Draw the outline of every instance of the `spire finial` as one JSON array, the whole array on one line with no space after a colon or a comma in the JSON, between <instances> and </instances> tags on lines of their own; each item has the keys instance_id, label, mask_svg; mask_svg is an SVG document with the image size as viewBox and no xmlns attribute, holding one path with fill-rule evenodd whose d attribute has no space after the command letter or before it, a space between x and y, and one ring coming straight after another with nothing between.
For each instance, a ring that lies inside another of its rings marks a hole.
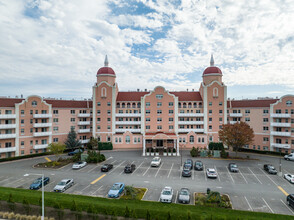
<instances>
[{"instance_id":1,"label":"spire finial","mask_svg":"<svg viewBox=\"0 0 294 220\"><path fill-rule=\"evenodd\" d=\"M210 65L210 66L214 66L214 61L213 54L211 54Z\"/></svg>"},{"instance_id":2,"label":"spire finial","mask_svg":"<svg viewBox=\"0 0 294 220\"><path fill-rule=\"evenodd\" d=\"M107 54L105 57L104 66L107 67L108 67L108 63L109 65Z\"/></svg>"}]
</instances>

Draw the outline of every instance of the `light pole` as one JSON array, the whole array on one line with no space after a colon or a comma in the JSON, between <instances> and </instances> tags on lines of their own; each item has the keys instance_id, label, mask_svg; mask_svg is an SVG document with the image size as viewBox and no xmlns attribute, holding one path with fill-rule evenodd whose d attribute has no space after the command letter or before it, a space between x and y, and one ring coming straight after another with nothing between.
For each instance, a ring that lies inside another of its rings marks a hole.
<instances>
[{"instance_id":1,"label":"light pole","mask_svg":"<svg viewBox=\"0 0 294 220\"><path fill-rule=\"evenodd\" d=\"M29 173L31 174L24 174L24 176L36 175L41 176L42 176L42 213L41 220L44 220L44 174L33 174Z\"/></svg>"}]
</instances>

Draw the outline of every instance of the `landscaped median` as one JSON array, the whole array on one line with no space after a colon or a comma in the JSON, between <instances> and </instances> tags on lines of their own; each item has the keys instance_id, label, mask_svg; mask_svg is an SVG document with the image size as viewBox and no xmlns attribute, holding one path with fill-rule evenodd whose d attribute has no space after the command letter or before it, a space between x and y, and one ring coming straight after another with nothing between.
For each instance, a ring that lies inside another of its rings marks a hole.
<instances>
[{"instance_id":1,"label":"landscaped median","mask_svg":"<svg viewBox=\"0 0 294 220\"><path fill-rule=\"evenodd\" d=\"M167 219L169 215L173 219L259 219L293 219L293 216L281 215L265 213L242 211L219 208L215 208L200 206L173 204L164 204L157 202L134 200L114 199L110 199L95 197L77 195L67 194L59 194L51 192L45 192L45 207L61 207L65 209L74 210L73 206L79 211L81 216L85 215L85 220L88 212L92 212L106 215L127 216L135 218L148 219ZM32 205L40 205L41 192L23 189L8 188L0 187L0 200L17 202L18 203L23 203L24 198Z\"/></svg>"}]
</instances>

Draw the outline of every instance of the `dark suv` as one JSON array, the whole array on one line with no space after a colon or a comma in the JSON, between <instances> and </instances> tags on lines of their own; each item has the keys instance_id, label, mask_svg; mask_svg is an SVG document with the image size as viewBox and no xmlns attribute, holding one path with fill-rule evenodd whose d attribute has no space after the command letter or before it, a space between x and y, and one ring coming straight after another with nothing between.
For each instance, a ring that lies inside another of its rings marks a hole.
<instances>
[{"instance_id":1,"label":"dark suv","mask_svg":"<svg viewBox=\"0 0 294 220\"><path fill-rule=\"evenodd\" d=\"M190 164L186 164L183 166L182 175L184 177L191 177L192 173L192 169Z\"/></svg>"},{"instance_id":2,"label":"dark suv","mask_svg":"<svg viewBox=\"0 0 294 220\"><path fill-rule=\"evenodd\" d=\"M287 203L290 207L294 208L294 194L289 194L287 197Z\"/></svg>"},{"instance_id":3,"label":"dark suv","mask_svg":"<svg viewBox=\"0 0 294 220\"><path fill-rule=\"evenodd\" d=\"M270 174L277 174L277 171L273 165L269 164L265 164L264 166L264 170L268 172Z\"/></svg>"},{"instance_id":4,"label":"dark suv","mask_svg":"<svg viewBox=\"0 0 294 220\"><path fill-rule=\"evenodd\" d=\"M188 165L192 168L190 169L193 169L193 161L191 159L187 159L184 164L185 165L183 166Z\"/></svg>"},{"instance_id":5,"label":"dark suv","mask_svg":"<svg viewBox=\"0 0 294 220\"><path fill-rule=\"evenodd\" d=\"M198 161L195 162L194 169L200 171L204 170L203 169L203 163L202 162L198 160Z\"/></svg>"},{"instance_id":6,"label":"dark suv","mask_svg":"<svg viewBox=\"0 0 294 220\"><path fill-rule=\"evenodd\" d=\"M127 164L124 169L124 172L127 173L132 173L136 168L135 164Z\"/></svg>"},{"instance_id":7,"label":"dark suv","mask_svg":"<svg viewBox=\"0 0 294 220\"><path fill-rule=\"evenodd\" d=\"M228 168L230 172L238 172L239 170L236 164L234 163L229 163Z\"/></svg>"}]
</instances>

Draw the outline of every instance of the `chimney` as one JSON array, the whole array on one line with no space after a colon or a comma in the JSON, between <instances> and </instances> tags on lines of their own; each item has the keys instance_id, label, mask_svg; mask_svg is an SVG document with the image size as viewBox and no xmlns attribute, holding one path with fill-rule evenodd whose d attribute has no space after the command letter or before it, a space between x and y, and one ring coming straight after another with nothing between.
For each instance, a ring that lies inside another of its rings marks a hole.
<instances>
[{"instance_id":1,"label":"chimney","mask_svg":"<svg viewBox=\"0 0 294 220\"><path fill-rule=\"evenodd\" d=\"M137 89L137 92L141 91L139 90L141 89Z\"/></svg>"},{"instance_id":2,"label":"chimney","mask_svg":"<svg viewBox=\"0 0 294 220\"><path fill-rule=\"evenodd\" d=\"M147 92L147 89L145 89L145 92Z\"/></svg>"},{"instance_id":3,"label":"chimney","mask_svg":"<svg viewBox=\"0 0 294 220\"><path fill-rule=\"evenodd\" d=\"M187 91L188 93L188 89L187 87Z\"/></svg>"},{"instance_id":4,"label":"chimney","mask_svg":"<svg viewBox=\"0 0 294 220\"><path fill-rule=\"evenodd\" d=\"M21 98L23 98L23 94L21 94Z\"/></svg>"},{"instance_id":5,"label":"chimney","mask_svg":"<svg viewBox=\"0 0 294 220\"><path fill-rule=\"evenodd\" d=\"M194 89L191 90L194 91Z\"/></svg>"}]
</instances>

